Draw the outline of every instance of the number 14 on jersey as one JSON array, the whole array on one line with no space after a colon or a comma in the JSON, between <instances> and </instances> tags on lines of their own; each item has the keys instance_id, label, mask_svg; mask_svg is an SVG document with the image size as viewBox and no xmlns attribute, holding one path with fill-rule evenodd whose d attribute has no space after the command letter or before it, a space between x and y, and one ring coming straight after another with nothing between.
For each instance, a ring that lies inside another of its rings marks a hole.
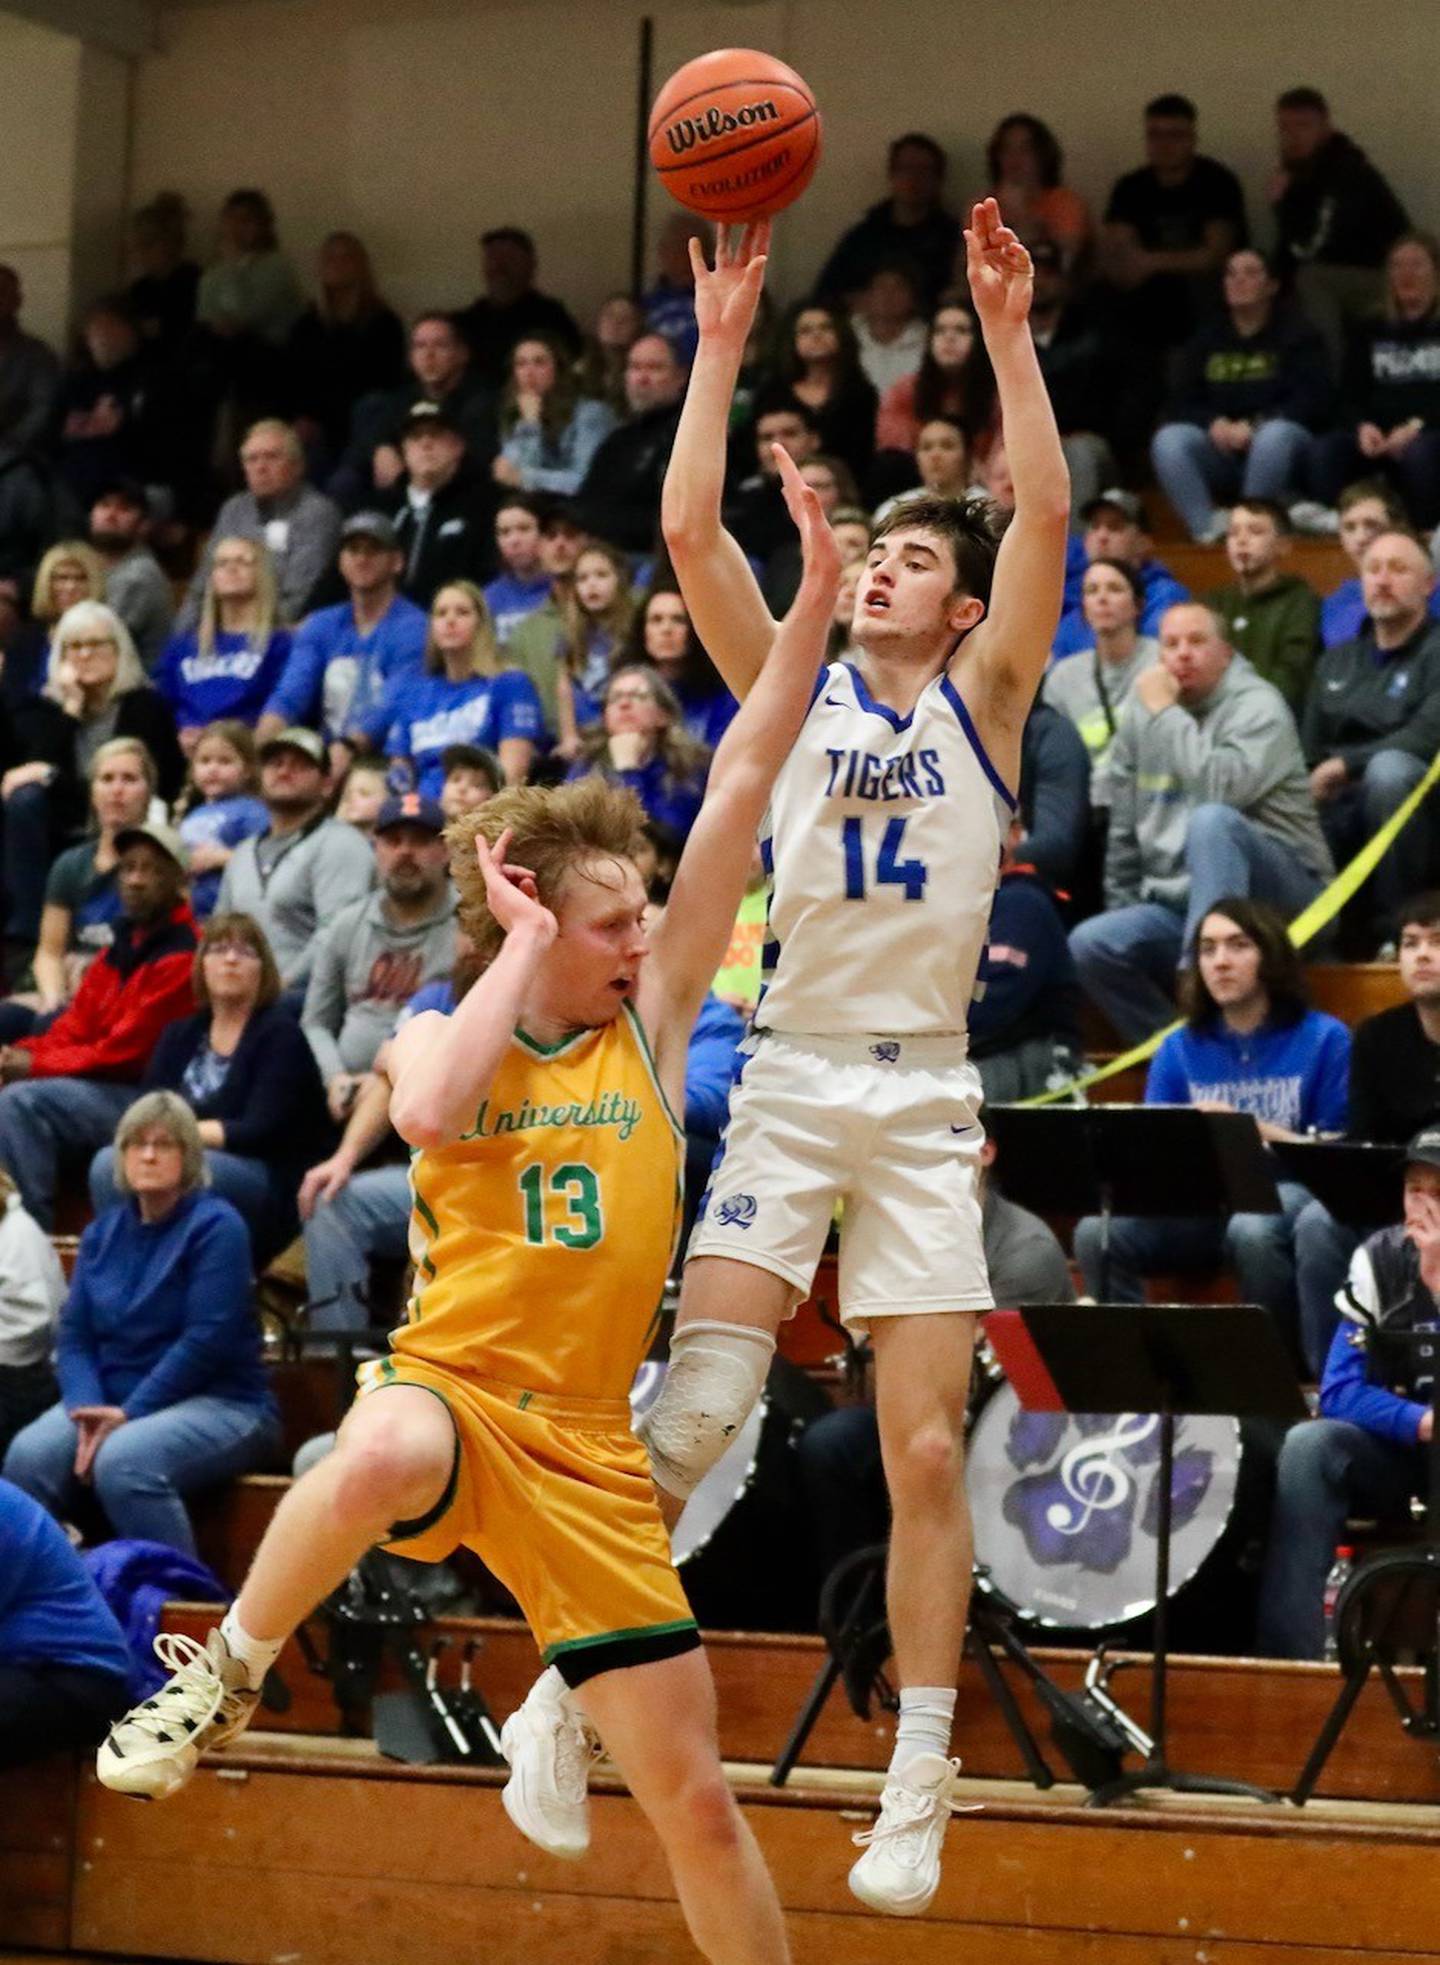
<instances>
[{"instance_id":1,"label":"number 14 on jersey","mask_svg":"<svg viewBox=\"0 0 1440 1965\"><path fill-rule=\"evenodd\" d=\"M904 898L909 902L923 899L927 876L926 864L918 858L901 858L907 821L905 817L892 817L887 821L869 882L871 886L898 885L904 887ZM867 871L863 820L856 815L842 821L846 900L864 901L867 891Z\"/></svg>"}]
</instances>

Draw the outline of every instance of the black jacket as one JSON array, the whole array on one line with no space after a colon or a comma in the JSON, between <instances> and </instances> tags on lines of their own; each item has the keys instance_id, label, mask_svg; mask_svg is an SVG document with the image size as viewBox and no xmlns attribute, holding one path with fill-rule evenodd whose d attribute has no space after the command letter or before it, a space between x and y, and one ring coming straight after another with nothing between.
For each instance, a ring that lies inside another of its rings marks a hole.
<instances>
[{"instance_id":1,"label":"black jacket","mask_svg":"<svg viewBox=\"0 0 1440 1965\"><path fill-rule=\"evenodd\" d=\"M1321 428L1332 401L1333 389L1326 346L1317 329L1293 307L1276 307L1261 330L1242 337L1227 311L1207 321L1185 345L1177 359L1174 392L1164 420L1207 427L1217 416L1249 421L1281 417L1313 430Z\"/></svg>"},{"instance_id":2,"label":"black jacket","mask_svg":"<svg viewBox=\"0 0 1440 1965\"><path fill-rule=\"evenodd\" d=\"M1318 262L1323 264L1375 268L1383 265L1391 245L1410 226L1407 212L1383 176L1351 138L1337 131L1305 166L1291 173L1291 181L1275 208L1279 251L1292 263Z\"/></svg>"},{"instance_id":3,"label":"black jacket","mask_svg":"<svg viewBox=\"0 0 1440 1965\"><path fill-rule=\"evenodd\" d=\"M1426 1036L1413 1003L1404 1003L1365 1019L1354 1030L1349 1071L1348 1134L1356 1140L1379 1144L1405 1145L1419 1132L1440 1122L1440 1046Z\"/></svg>"},{"instance_id":4,"label":"black jacket","mask_svg":"<svg viewBox=\"0 0 1440 1965\"><path fill-rule=\"evenodd\" d=\"M1406 321L1375 318L1357 326L1349 340L1344 371L1340 422L1354 426L1370 420L1387 432L1417 416L1431 430L1440 429L1440 312L1439 308L1421 321Z\"/></svg>"},{"instance_id":5,"label":"black jacket","mask_svg":"<svg viewBox=\"0 0 1440 1965\"><path fill-rule=\"evenodd\" d=\"M427 609L441 585L462 578L483 586L494 570L494 499L488 489L464 472L436 491L422 522L403 487L382 506L391 512L399 549L405 556L405 568L400 585L405 597ZM332 596L327 587L327 598L344 599L343 589Z\"/></svg>"},{"instance_id":6,"label":"black jacket","mask_svg":"<svg viewBox=\"0 0 1440 1965\"><path fill-rule=\"evenodd\" d=\"M1040 701L1032 708L1023 732L1019 794L1020 815L1027 833L1020 854L1052 888L1064 888L1078 861L1088 828L1090 764L1084 741L1068 718L1048 704Z\"/></svg>"},{"instance_id":7,"label":"black jacket","mask_svg":"<svg viewBox=\"0 0 1440 1965\"><path fill-rule=\"evenodd\" d=\"M889 198L874 205L837 243L815 284L816 296L839 301L865 287L877 268L889 262L908 262L918 273L926 309L932 311L941 294L952 282L956 254L961 238L960 220L945 210L936 208L915 225L901 225L895 218Z\"/></svg>"},{"instance_id":8,"label":"black jacket","mask_svg":"<svg viewBox=\"0 0 1440 1965\"><path fill-rule=\"evenodd\" d=\"M507 306L499 307L484 294L453 316L454 323L470 348L475 374L497 390L507 381L508 356L518 341L537 333L557 341L576 358L582 349L582 336L573 317L560 299L532 289Z\"/></svg>"},{"instance_id":9,"label":"black jacket","mask_svg":"<svg viewBox=\"0 0 1440 1965\"><path fill-rule=\"evenodd\" d=\"M647 553L653 549L658 526L662 485L679 422L679 404L645 411L621 424L598 446L577 499L581 524L588 531L629 553Z\"/></svg>"},{"instance_id":10,"label":"black jacket","mask_svg":"<svg viewBox=\"0 0 1440 1965\"><path fill-rule=\"evenodd\" d=\"M38 760L56 767L51 808L57 843L83 829L89 823L89 785L79 768L77 752L78 723L57 704L43 695L29 699L8 718L9 730L0 729L0 749L9 765ZM179 746L173 715L165 699L148 684L119 695L114 736L142 739L156 764L159 794L169 805L177 798L185 777L185 761Z\"/></svg>"}]
</instances>

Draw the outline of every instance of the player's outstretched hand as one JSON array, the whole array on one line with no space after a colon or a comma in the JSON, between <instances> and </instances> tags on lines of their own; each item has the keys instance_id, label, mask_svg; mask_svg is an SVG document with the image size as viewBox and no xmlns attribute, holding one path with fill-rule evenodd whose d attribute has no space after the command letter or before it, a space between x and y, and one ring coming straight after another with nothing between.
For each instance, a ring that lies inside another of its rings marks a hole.
<instances>
[{"instance_id":1,"label":"player's outstretched hand","mask_svg":"<svg viewBox=\"0 0 1440 1965\"><path fill-rule=\"evenodd\" d=\"M693 236L688 245L695 278L695 314L701 337L734 344L743 350L752 328L763 282L770 239L770 220L764 219L746 224L732 244L731 229L723 224L717 228L714 268L708 267L702 242Z\"/></svg>"},{"instance_id":2,"label":"player's outstretched hand","mask_svg":"<svg viewBox=\"0 0 1440 1965\"><path fill-rule=\"evenodd\" d=\"M475 834L476 857L485 883L487 902L493 916L507 935L519 930L527 930L546 943L553 941L558 933L558 922L555 914L540 903L534 874L530 869L508 863L507 855L512 835L508 828L501 833L492 849L482 833Z\"/></svg>"},{"instance_id":3,"label":"player's outstretched hand","mask_svg":"<svg viewBox=\"0 0 1440 1965\"><path fill-rule=\"evenodd\" d=\"M965 234L968 284L972 300L984 328L1018 326L1028 319L1033 288L1033 266L1029 252L1012 229L1002 221L997 201L992 197L976 202Z\"/></svg>"},{"instance_id":4,"label":"player's outstretched hand","mask_svg":"<svg viewBox=\"0 0 1440 1965\"><path fill-rule=\"evenodd\" d=\"M795 462L783 445L775 442L772 447L787 507L800 533L803 558L803 576L791 612L822 610L829 618L839 586L842 564L838 545L815 491L805 482Z\"/></svg>"}]
</instances>

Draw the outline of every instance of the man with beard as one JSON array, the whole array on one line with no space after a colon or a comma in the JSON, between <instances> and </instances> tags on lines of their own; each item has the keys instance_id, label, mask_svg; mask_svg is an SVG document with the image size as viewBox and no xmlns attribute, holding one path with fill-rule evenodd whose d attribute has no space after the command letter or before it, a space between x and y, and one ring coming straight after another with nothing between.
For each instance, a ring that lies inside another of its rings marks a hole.
<instances>
[{"instance_id":1,"label":"man with beard","mask_svg":"<svg viewBox=\"0 0 1440 1965\"><path fill-rule=\"evenodd\" d=\"M90 511L89 540L107 568L104 598L125 623L147 670L153 669L170 635L174 614L170 583L146 540L148 525L148 506L143 487L135 480L118 478L100 488Z\"/></svg>"}]
</instances>

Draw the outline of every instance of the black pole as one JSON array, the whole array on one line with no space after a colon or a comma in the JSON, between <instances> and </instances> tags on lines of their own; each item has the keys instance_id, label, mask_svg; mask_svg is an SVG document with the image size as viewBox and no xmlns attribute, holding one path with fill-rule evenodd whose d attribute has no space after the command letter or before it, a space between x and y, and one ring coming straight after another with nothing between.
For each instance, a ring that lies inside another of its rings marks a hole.
<instances>
[{"instance_id":1,"label":"black pole","mask_svg":"<svg viewBox=\"0 0 1440 1965\"><path fill-rule=\"evenodd\" d=\"M653 62L654 28L652 17L646 15L640 20L634 183L632 205L630 284L632 294L637 298L644 289L646 246L646 208L649 184L648 122L653 90Z\"/></svg>"}]
</instances>

